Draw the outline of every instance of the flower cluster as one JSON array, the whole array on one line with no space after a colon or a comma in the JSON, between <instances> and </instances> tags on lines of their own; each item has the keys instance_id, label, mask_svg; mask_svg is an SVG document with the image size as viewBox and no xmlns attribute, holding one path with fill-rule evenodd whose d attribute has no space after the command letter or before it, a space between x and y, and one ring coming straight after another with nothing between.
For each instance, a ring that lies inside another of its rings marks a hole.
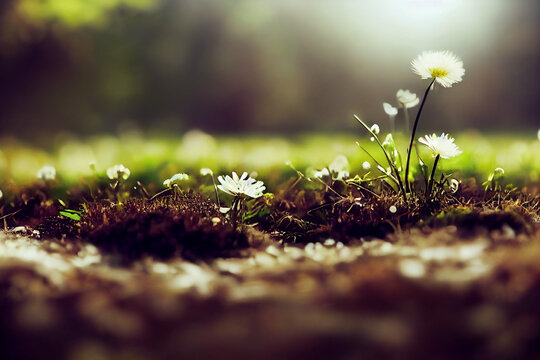
<instances>
[{"instance_id":1,"label":"flower cluster","mask_svg":"<svg viewBox=\"0 0 540 360\"><path fill-rule=\"evenodd\" d=\"M356 115L354 116L370 134L370 140L376 143L384 154L388 167L378 162L367 150L360 146L372 159L376 165L376 169L383 174L381 178L390 183L395 190L401 193L404 202L408 203L410 198L415 192L413 179L409 177L411 154L415 148L418 151L415 145L415 136L420 117L427 98L435 82L445 87L450 87L454 84L460 82L465 72L462 61L455 55L448 51L425 51L411 62L412 71L424 79L432 79L421 101L417 95L406 89L399 89L396 93L397 107L384 101L383 110L389 117L391 129L394 130L394 120L400 109L404 110L405 128L409 131L409 122L408 109L421 104L416 115L409 140L406 159L404 163L391 133L387 134L383 143L379 134L380 130L376 124L370 127ZM417 140L429 149L435 157L429 178L427 172L427 167L418 154L419 165L426 179L426 199L430 196L434 185L437 166L440 159L449 159L462 153L448 134L442 133L439 137L435 134L422 137ZM365 163L363 167L367 171L370 167L370 163ZM437 189L444 188L441 180ZM454 182L452 188L456 188Z\"/></svg>"}]
</instances>

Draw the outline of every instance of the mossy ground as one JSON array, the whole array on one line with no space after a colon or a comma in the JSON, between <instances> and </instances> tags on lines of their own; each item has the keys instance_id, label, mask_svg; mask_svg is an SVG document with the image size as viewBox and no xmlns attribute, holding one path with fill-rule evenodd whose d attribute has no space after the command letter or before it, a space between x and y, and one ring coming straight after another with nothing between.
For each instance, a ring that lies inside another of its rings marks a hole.
<instances>
[{"instance_id":1,"label":"mossy ground","mask_svg":"<svg viewBox=\"0 0 540 360\"><path fill-rule=\"evenodd\" d=\"M130 181L117 192L100 174L87 176L76 182L4 182L2 208L5 228L0 237L0 359L44 357L57 359L120 358L164 359L184 357L231 358L393 358L397 359L446 358L496 359L537 358L540 290L540 197L533 170L528 169L526 176L505 179L519 185L515 191L487 190L480 185L482 178L463 178L457 193L443 193L435 199L418 199L405 205L399 195L384 186L348 187L342 182L328 182L334 191L298 178L295 171L258 169L273 195L249 202L254 214L236 227L218 210L210 180L194 175L181 192L152 196L162 191L155 178L134 172ZM60 215L68 209L74 216Z\"/></svg>"}]
</instances>

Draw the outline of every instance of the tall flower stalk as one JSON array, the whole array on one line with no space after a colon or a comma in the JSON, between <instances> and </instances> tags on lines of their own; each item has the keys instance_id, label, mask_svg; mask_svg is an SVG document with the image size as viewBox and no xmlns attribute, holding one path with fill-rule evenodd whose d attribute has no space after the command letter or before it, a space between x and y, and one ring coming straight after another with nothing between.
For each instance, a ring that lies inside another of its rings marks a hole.
<instances>
[{"instance_id":1,"label":"tall flower stalk","mask_svg":"<svg viewBox=\"0 0 540 360\"><path fill-rule=\"evenodd\" d=\"M462 61L454 54L448 51L425 51L412 61L411 66L413 71L424 79L432 79L424 94L420 107L417 113L413 127L409 144L407 151L407 157L405 171L405 184L407 192L411 192L411 186L409 180L410 159L419 120L429 92L435 82L444 87L450 87L454 84L460 82L465 72Z\"/></svg>"},{"instance_id":2,"label":"tall flower stalk","mask_svg":"<svg viewBox=\"0 0 540 360\"><path fill-rule=\"evenodd\" d=\"M411 190L409 179L410 158L418 124L424 105L430 90L436 79L435 77L430 83L425 92L415 119L408 148L407 149L407 157L406 162L404 179L406 192L409 193Z\"/></svg>"}]
</instances>

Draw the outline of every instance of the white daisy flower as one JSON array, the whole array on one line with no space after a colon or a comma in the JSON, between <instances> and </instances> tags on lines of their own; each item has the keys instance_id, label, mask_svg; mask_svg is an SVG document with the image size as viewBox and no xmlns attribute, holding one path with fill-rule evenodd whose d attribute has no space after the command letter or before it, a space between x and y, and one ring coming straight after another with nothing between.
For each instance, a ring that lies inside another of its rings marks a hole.
<instances>
[{"instance_id":1,"label":"white daisy flower","mask_svg":"<svg viewBox=\"0 0 540 360\"><path fill-rule=\"evenodd\" d=\"M106 172L109 179L113 180L117 180L121 179L126 180L129 178L130 174L130 170L123 165L119 164L109 167Z\"/></svg>"},{"instance_id":2,"label":"white daisy flower","mask_svg":"<svg viewBox=\"0 0 540 360\"><path fill-rule=\"evenodd\" d=\"M442 135L438 136L435 134L425 136L418 139L418 141L428 147L432 152L434 156L439 156L444 159L452 158L462 153L462 152L454 143L454 138L450 138L448 134L442 133Z\"/></svg>"},{"instance_id":3,"label":"white daisy flower","mask_svg":"<svg viewBox=\"0 0 540 360\"><path fill-rule=\"evenodd\" d=\"M177 185L181 182L186 181L190 178L189 177L187 174L183 173L177 173L170 178L165 180L162 184L166 187L171 187L175 185Z\"/></svg>"},{"instance_id":4,"label":"white daisy flower","mask_svg":"<svg viewBox=\"0 0 540 360\"><path fill-rule=\"evenodd\" d=\"M313 175L316 179L317 178L321 179L326 176L330 176L330 173L328 169L326 168L323 169L319 171L315 171Z\"/></svg>"},{"instance_id":5,"label":"white daisy flower","mask_svg":"<svg viewBox=\"0 0 540 360\"><path fill-rule=\"evenodd\" d=\"M456 179L451 179L449 185L450 190L452 193L456 193L458 191L459 187L459 181Z\"/></svg>"},{"instance_id":6,"label":"white daisy flower","mask_svg":"<svg viewBox=\"0 0 540 360\"><path fill-rule=\"evenodd\" d=\"M399 89L396 94L396 98L401 107L408 108L406 109L411 108L419 104L419 99L415 93L411 93L408 89L404 90L403 89Z\"/></svg>"},{"instance_id":7,"label":"white daisy flower","mask_svg":"<svg viewBox=\"0 0 540 360\"><path fill-rule=\"evenodd\" d=\"M239 178L236 172L232 172L232 176L219 176L218 180L221 184L217 186L220 190L226 193L234 196L245 195L254 198L258 198L262 196L263 192L266 188L262 181L257 181L253 178L249 177L247 172L244 172Z\"/></svg>"},{"instance_id":8,"label":"white daisy flower","mask_svg":"<svg viewBox=\"0 0 540 360\"><path fill-rule=\"evenodd\" d=\"M202 176L213 175L213 171L209 168L201 168L200 173Z\"/></svg>"},{"instance_id":9,"label":"white daisy flower","mask_svg":"<svg viewBox=\"0 0 540 360\"><path fill-rule=\"evenodd\" d=\"M462 60L450 51L425 51L412 61L411 65L412 69L416 74L420 75L422 79L434 78L436 82L445 87L450 87L454 84L460 82L465 72Z\"/></svg>"},{"instance_id":10,"label":"white daisy flower","mask_svg":"<svg viewBox=\"0 0 540 360\"><path fill-rule=\"evenodd\" d=\"M53 166L47 165L38 170L36 177L45 181L51 181L55 179L56 175L56 170Z\"/></svg>"},{"instance_id":11,"label":"white daisy flower","mask_svg":"<svg viewBox=\"0 0 540 360\"><path fill-rule=\"evenodd\" d=\"M370 129L373 133L377 135L378 134L380 133L380 126L379 128L378 124L373 124Z\"/></svg>"},{"instance_id":12,"label":"white daisy flower","mask_svg":"<svg viewBox=\"0 0 540 360\"><path fill-rule=\"evenodd\" d=\"M329 170L336 180L341 180L344 178L349 177L349 170L350 168L348 160L344 155L338 155L332 162L329 166Z\"/></svg>"},{"instance_id":13,"label":"white daisy flower","mask_svg":"<svg viewBox=\"0 0 540 360\"><path fill-rule=\"evenodd\" d=\"M397 115L398 111L398 109L390 104L386 102L383 103L383 108L386 114L393 118L394 117Z\"/></svg>"}]
</instances>

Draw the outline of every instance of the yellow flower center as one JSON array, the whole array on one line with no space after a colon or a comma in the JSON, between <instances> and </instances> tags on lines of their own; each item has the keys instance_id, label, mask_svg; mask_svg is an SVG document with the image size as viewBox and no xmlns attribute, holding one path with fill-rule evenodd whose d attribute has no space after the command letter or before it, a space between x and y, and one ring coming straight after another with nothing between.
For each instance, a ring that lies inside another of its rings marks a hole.
<instances>
[{"instance_id":1,"label":"yellow flower center","mask_svg":"<svg viewBox=\"0 0 540 360\"><path fill-rule=\"evenodd\" d=\"M433 78L448 76L448 72L446 69L440 68L430 68L429 71Z\"/></svg>"}]
</instances>

